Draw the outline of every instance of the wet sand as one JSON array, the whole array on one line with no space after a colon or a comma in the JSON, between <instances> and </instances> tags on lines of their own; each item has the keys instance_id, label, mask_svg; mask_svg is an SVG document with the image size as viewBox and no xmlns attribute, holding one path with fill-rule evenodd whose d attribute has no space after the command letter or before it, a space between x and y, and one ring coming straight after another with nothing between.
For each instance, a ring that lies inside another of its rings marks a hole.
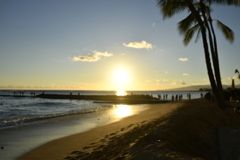
<instances>
[{"instance_id":1,"label":"wet sand","mask_svg":"<svg viewBox=\"0 0 240 160\"><path fill-rule=\"evenodd\" d=\"M117 122L95 128L85 132L66 137L55 140L41 146L35 149L20 157L19 160L38 160L42 159L47 160L63 159L65 158L74 151L83 150L88 153L92 152L95 147L100 147L108 143L106 137L110 137L114 135L120 135L128 131L138 125L149 122L153 120L169 113L178 107L179 107L179 103L167 103L165 104L157 104L147 105L148 109L138 114L134 115L124 118Z\"/></svg>"},{"instance_id":2,"label":"wet sand","mask_svg":"<svg viewBox=\"0 0 240 160\"><path fill-rule=\"evenodd\" d=\"M105 110L100 110L96 112L93 112L85 114L79 114L59 117L57 118L47 119L43 121L37 121L37 123L30 124L26 125L20 125L16 127L10 128L0 129L0 147L5 147L2 149L0 149L0 159L7 160L14 160L18 157L32 150L33 149L50 141L71 135L83 132L99 126L105 125L111 123L118 121L124 116L135 114L142 111L146 110L146 105L115 105ZM119 112L119 111L126 111L123 113Z\"/></svg>"},{"instance_id":3,"label":"wet sand","mask_svg":"<svg viewBox=\"0 0 240 160\"><path fill-rule=\"evenodd\" d=\"M92 129L83 133L77 134L52 141L35 149L19 158L20 160L37 159L35 160L46 159L53 160L62 159L77 160L96 159L100 160L111 159L139 160L152 159L176 159L199 160L205 159L214 160L225 159L230 157L224 157L223 153L228 151L222 149L222 140L224 135L219 136L218 130L224 126L233 127L240 127L240 114L233 113L233 108L227 108L226 110L222 110L216 107L215 103L201 99L194 99L196 100L185 101L163 104L156 104L148 105L149 109L136 115L130 116L125 118L120 121ZM227 145L232 147L227 150L235 150L238 143ZM231 157L239 157L239 152L234 152ZM240 136L237 137L240 143Z\"/></svg>"}]
</instances>

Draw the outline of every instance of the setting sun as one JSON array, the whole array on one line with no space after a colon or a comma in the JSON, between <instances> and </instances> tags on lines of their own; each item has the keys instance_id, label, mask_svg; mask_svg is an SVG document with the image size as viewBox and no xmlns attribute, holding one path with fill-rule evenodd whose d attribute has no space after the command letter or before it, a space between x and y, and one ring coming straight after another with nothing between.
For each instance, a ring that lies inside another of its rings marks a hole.
<instances>
[{"instance_id":1,"label":"setting sun","mask_svg":"<svg viewBox=\"0 0 240 160\"><path fill-rule=\"evenodd\" d=\"M119 83L123 83L127 82L129 77L127 72L124 70L117 70L119 71L115 72L114 77L115 81Z\"/></svg>"},{"instance_id":2,"label":"setting sun","mask_svg":"<svg viewBox=\"0 0 240 160\"><path fill-rule=\"evenodd\" d=\"M124 96L128 94L123 90L118 90L116 93L117 96Z\"/></svg>"}]
</instances>

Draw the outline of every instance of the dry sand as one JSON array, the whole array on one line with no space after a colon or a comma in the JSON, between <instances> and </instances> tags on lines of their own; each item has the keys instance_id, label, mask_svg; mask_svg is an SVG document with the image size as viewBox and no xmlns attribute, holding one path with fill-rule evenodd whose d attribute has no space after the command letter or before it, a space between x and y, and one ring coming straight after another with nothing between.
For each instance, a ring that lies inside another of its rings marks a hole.
<instances>
[{"instance_id":1,"label":"dry sand","mask_svg":"<svg viewBox=\"0 0 240 160\"><path fill-rule=\"evenodd\" d=\"M69 159L73 160L82 159L141 159L203 159L220 159L220 153L218 141L218 128L224 126L228 126L232 127L236 126L240 126L240 118L239 114L233 114L233 107L223 111L223 110L217 108L214 103L201 99L197 99L195 100L185 101L170 103L149 105L149 109L139 114L124 118L120 121L107 125L96 128L86 132L55 140L37 148L19 158L21 160L46 160Z\"/></svg>"}]
</instances>

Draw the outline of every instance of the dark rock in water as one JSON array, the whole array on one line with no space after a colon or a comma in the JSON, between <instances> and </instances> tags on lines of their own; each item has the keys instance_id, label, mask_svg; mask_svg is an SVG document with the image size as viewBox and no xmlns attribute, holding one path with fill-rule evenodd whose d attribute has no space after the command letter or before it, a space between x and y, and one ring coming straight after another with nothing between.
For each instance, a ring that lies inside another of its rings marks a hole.
<instances>
[{"instance_id":1,"label":"dark rock in water","mask_svg":"<svg viewBox=\"0 0 240 160\"><path fill-rule=\"evenodd\" d=\"M2 149L4 149L3 145L1 148Z\"/></svg>"}]
</instances>

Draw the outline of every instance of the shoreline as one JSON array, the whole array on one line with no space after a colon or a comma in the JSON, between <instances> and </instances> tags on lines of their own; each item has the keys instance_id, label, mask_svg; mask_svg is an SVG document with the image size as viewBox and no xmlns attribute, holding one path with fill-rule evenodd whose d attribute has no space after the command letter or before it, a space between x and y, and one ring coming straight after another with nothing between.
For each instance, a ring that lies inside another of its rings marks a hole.
<instances>
[{"instance_id":1,"label":"shoreline","mask_svg":"<svg viewBox=\"0 0 240 160\"><path fill-rule=\"evenodd\" d=\"M34 159L38 160L43 159L68 159L72 160L97 159L124 159L128 160L136 159L140 160L151 159L192 159L197 160L210 159L217 160L224 157L220 156L229 155L233 157L239 157L240 155L238 152L234 152L237 144L239 148L240 137L239 133L236 140L227 151L223 149L225 144L220 140L226 135L220 135L221 139L219 140L218 129L227 126L237 133L235 128L240 128L240 114L235 114L232 107L225 110L222 110L216 107L215 103L201 99L197 99L189 101L181 101L176 103L160 104L155 104L149 105L149 109L136 115L127 117L120 121L103 126L95 128L86 132L63 138L52 141L35 149L20 157L18 160L23 160ZM223 154L227 152L229 154Z\"/></svg>"},{"instance_id":2,"label":"shoreline","mask_svg":"<svg viewBox=\"0 0 240 160\"><path fill-rule=\"evenodd\" d=\"M116 95L83 95L77 94L79 95L75 95L69 94L71 95L57 94L41 94L32 96L20 95L0 95L0 96L5 97L25 98L26 97L36 98L53 99L61 99L80 100L93 100L93 103L120 104L148 104L165 103L170 101L168 100L160 100L149 95L141 95L137 94L131 95L124 95L120 96Z\"/></svg>"},{"instance_id":3,"label":"shoreline","mask_svg":"<svg viewBox=\"0 0 240 160\"><path fill-rule=\"evenodd\" d=\"M64 137L47 143L39 147L34 149L18 158L20 160L25 159L23 160L34 159L38 160L43 159L48 160L55 159L63 159L67 156L73 151L78 150L85 147L84 151L93 152L92 147L86 147L92 144L99 143L97 142L102 140L100 147L107 142L103 138L114 135L121 134L126 132L130 129L137 125L141 125L143 123L151 121L156 118L163 115L167 114L179 106L179 103L167 103L165 104L158 104L146 105L148 109L137 114L130 116L124 118L119 121L95 128L85 132L76 134L71 136Z\"/></svg>"},{"instance_id":4,"label":"shoreline","mask_svg":"<svg viewBox=\"0 0 240 160\"><path fill-rule=\"evenodd\" d=\"M104 125L118 121L125 115L117 115L116 110L123 107L121 105L119 106L114 106L108 109L104 110L100 110L96 112L92 112L87 114L79 114L62 116L54 118L42 120L37 123L32 123L25 125L21 125L14 127L4 128L0 129L0 146L4 146L4 149L0 150L0 157L4 159L13 160L37 147L55 139L64 137L86 131L96 127ZM126 105L122 108L126 108L129 114L136 114L145 110L147 105Z\"/></svg>"}]
</instances>

